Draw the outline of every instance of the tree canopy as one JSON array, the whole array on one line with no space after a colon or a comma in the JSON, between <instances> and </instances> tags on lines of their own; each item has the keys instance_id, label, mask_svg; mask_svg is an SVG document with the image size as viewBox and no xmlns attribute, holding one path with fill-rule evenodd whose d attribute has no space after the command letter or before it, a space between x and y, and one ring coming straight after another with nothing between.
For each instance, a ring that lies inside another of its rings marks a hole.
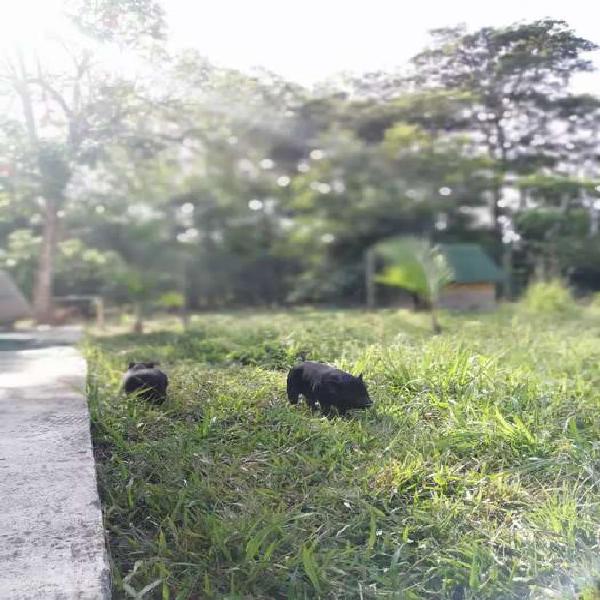
<instances>
[{"instance_id":1,"label":"tree canopy","mask_svg":"<svg viewBox=\"0 0 600 600\"><path fill-rule=\"evenodd\" d=\"M39 320L51 318L53 296L82 292L102 294L114 302L151 303L165 297L184 297L186 308L314 302L364 302L363 259L366 248L393 235L418 235L433 243L446 240L478 241L497 259L510 245L516 266L530 275L542 264L565 275L577 273L595 253L600 189L597 140L600 102L595 96L572 93L569 83L573 75L593 69L587 54L597 46L575 34L566 23L549 19L472 32L456 26L433 32L432 44L415 57L409 74L379 73L343 78L310 90L263 70L246 73L213 65L194 51L170 52L165 44L166 20L159 2L71 2L72 36L56 41L63 55L59 62L19 49L5 55L1 63L0 96L8 108L0 121L0 267L9 271L33 300ZM135 57L139 68L133 76L100 59L98 49L112 46ZM600 269L587 265L586 284L600 287Z\"/></svg>"}]
</instances>

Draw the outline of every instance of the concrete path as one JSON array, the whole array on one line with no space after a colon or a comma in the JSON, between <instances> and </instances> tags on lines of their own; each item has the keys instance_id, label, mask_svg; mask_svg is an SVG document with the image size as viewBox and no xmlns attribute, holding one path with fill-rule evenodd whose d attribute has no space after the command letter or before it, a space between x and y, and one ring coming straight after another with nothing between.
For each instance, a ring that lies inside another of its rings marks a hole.
<instances>
[{"instance_id":1,"label":"concrete path","mask_svg":"<svg viewBox=\"0 0 600 600\"><path fill-rule=\"evenodd\" d=\"M89 429L89 417L85 395L86 362L70 344L77 339L77 330L61 329L27 335L0 334L0 600L107 600L110 590L102 522Z\"/></svg>"}]
</instances>

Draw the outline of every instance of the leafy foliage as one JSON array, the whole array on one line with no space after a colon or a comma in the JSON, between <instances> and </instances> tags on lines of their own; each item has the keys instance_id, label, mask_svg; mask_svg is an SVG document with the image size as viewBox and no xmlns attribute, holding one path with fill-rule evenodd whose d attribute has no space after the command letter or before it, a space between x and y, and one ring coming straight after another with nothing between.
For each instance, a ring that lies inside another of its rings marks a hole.
<instances>
[{"instance_id":1,"label":"leafy foliage","mask_svg":"<svg viewBox=\"0 0 600 600\"><path fill-rule=\"evenodd\" d=\"M377 247L378 254L382 255L389 263L375 279L380 283L400 287L416 293L433 305L437 304L441 290L451 280L452 272L443 254L426 240L415 238L407 238L380 243Z\"/></svg>"},{"instance_id":2,"label":"leafy foliage","mask_svg":"<svg viewBox=\"0 0 600 600\"><path fill-rule=\"evenodd\" d=\"M415 71L409 78L390 73L366 74L309 90L264 70L247 73L217 67L191 50L173 54L161 42L166 26L163 10L155 0L73 1L68 10L80 29L134 57L151 76L129 78L91 57L96 44L74 33L52 43L52 51L65 54L64 68L19 51L6 56L0 93L21 109L0 118L0 257L28 291L42 289L32 282L43 280L46 300L61 290L92 289L118 304L144 297L155 302L165 291L182 290L187 309L313 302L356 304L365 298L362 262L365 249L394 235L427 236L436 242L472 240L482 244L497 261L503 253L501 241L521 243L514 258L525 279L543 262L551 274L572 277L580 288L600 287L600 272L585 267L586 257L595 257L594 219L598 182L591 172L580 178L579 166L596 169L600 100L570 93L569 78L592 67L585 55L596 46L578 36L564 23L550 19L472 32L453 27L435 32L432 45L414 58ZM107 267L95 279L60 267L63 241L103 255L118 254L115 277ZM11 233L28 230L30 257L14 262ZM517 207L510 199L506 189L513 186L522 194ZM585 226L591 241L582 241ZM128 276L135 285L123 285Z\"/></svg>"},{"instance_id":3,"label":"leafy foliage","mask_svg":"<svg viewBox=\"0 0 600 600\"><path fill-rule=\"evenodd\" d=\"M565 313L574 310L574 301L569 291L562 282L556 280L548 282L538 282L529 286L523 299L523 306L532 313L544 315Z\"/></svg>"},{"instance_id":4,"label":"leafy foliage","mask_svg":"<svg viewBox=\"0 0 600 600\"><path fill-rule=\"evenodd\" d=\"M162 4L154 0L70 0L68 3L70 16L76 25L85 33L97 38L102 41L115 41L123 44L138 45L146 39L161 39L165 37L166 24Z\"/></svg>"}]
</instances>

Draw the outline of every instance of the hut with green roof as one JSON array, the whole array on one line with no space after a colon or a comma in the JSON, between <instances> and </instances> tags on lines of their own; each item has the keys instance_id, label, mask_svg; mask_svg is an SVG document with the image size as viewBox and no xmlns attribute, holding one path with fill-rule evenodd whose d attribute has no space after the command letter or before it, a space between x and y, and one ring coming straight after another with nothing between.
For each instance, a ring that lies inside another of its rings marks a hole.
<instances>
[{"instance_id":1,"label":"hut with green roof","mask_svg":"<svg viewBox=\"0 0 600 600\"><path fill-rule=\"evenodd\" d=\"M445 257L452 274L450 283L445 286L440 298L440 307L458 310L490 310L496 307L496 286L504 281L504 273L484 251L480 245L472 243L450 243L439 245L440 250Z\"/></svg>"},{"instance_id":2,"label":"hut with green roof","mask_svg":"<svg viewBox=\"0 0 600 600\"><path fill-rule=\"evenodd\" d=\"M496 308L496 286L504 281L504 273L485 252L480 245L473 243L447 243L436 246L444 258L449 275L439 297L438 307L456 310L490 310ZM390 238L375 246L372 252L367 254L368 258L367 263L367 289L369 306L374 306L375 284L376 278L375 255L379 257L379 262L383 259L385 265L394 266L390 258L395 252L381 252L382 249L395 243L404 238Z\"/></svg>"}]
</instances>

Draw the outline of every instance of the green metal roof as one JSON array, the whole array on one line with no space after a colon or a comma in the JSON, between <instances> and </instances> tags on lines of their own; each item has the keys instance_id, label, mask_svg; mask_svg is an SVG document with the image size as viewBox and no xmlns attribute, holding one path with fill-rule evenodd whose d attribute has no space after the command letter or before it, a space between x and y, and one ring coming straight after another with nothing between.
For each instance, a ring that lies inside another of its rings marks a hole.
<instances>
[{"instance_id":1,"label":"green metal roof","mask_svg":"<svg viewBox=\"0 0 600 600\"><path fill-rule=\"evenodd\" d=\"M456 283L491 283L502 282L504 279L504 274L500 268L494 263L478 244L470 243L449 243L439 245L440 250L444 255L448 263L454 274L452 280Z\"/></svg>"}]
</instances>

